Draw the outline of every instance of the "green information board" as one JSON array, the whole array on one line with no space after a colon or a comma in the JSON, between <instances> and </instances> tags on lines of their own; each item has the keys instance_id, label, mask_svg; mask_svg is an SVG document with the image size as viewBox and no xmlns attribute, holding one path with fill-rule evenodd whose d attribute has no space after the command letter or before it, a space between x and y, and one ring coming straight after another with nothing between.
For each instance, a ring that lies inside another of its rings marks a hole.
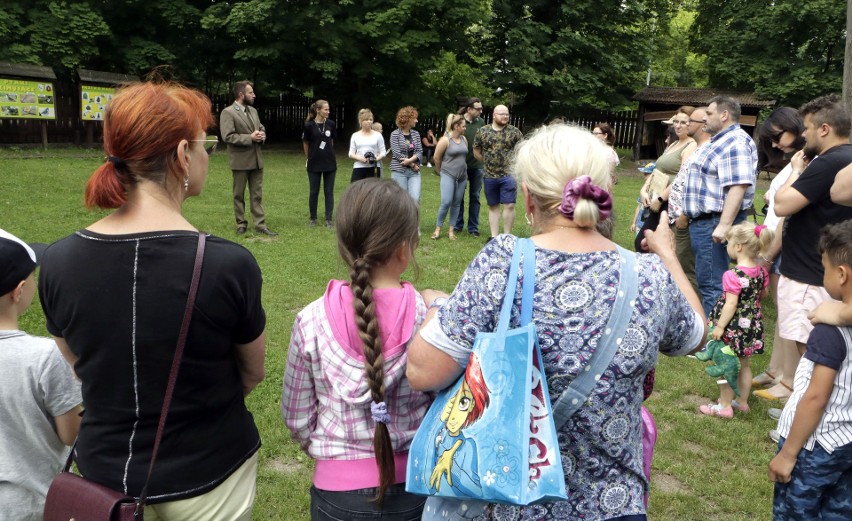
<instances>
[{"instance_id":1,"label":"green information board","mask_svg":"<svg viewBox=\"0 0 852 521\"><path fill-rule=\"evenodd\" d=\"M106 107L115 94L116 88L83 84L81 87L81 116L83 121L103 121Z\"/></svg>"},{"instance_id":2,"label":"green information board","mask_svg":"<svg viewBox=\"0 0 852 521\"><path fill-rule=\"evenodd\" d=\"M51 120L55 119L55 106L54 87L52 83L46 82L0 78L0 118L33 119Z\"/></svg>"}]
</instances>

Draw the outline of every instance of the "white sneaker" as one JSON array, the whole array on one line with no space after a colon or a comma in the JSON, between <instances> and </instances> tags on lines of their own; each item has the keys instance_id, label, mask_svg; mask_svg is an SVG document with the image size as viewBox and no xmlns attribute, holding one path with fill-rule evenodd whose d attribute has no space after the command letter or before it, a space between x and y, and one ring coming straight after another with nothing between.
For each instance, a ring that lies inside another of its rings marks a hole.
<instances>
[{"instance_id":1,"label":"white sneaker","mask_svg":"<svg viewBox=\"0 0 852 521\"><path fill-rule=\"evenodd\" d=\"M774 442L778 443L780 439L780 435L778 431L773 429L774 430L770 430L768 434L770 439Z\"/></svg>"},{"instance_id":2,"label":"white sneaker","mask_svg":"<svg viewBox=\"0 0 852 521\"><path fill-rule=\"evenodd\" d=\"M767 411L768 416L772 419L777 421L778 420L779 420L782 413L782 409L778 408L769 408Z\"/></svg>"}]
</instances>

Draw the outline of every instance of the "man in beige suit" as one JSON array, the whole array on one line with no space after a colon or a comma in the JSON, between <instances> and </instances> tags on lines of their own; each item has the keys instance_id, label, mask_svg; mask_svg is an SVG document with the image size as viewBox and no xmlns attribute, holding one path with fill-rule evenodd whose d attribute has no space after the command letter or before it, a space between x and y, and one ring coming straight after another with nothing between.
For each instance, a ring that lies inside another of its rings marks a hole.
<instances>
[{"instance_id":1,"label":"man in beige suit","mask_svg":"<svg viewBox=\"0 0 852 521\"><path fill-rule=\"evenodd\" d=\"M262 202L263 159L261 146L266 140L265 130L253 105L256 96L251 83L247 81L241 81L234 84L235 103L223 110L220 119L220 129L228 150L230 167L233 173L233 202L238 235L245 234L246 228L244 192L247 182L249 187L251 212L255 229L259 233L272 236L278 235L265 225L265 215Z\"/></svg>"}]
</instances>

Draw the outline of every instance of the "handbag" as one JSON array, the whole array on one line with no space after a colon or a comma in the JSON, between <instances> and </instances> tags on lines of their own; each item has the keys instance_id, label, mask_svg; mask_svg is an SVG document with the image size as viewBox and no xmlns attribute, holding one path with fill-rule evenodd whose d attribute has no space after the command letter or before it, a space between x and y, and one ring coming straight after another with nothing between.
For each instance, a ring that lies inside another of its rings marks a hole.
<instances>
[{"instance_id":1,"label":"handbag","mask_svg":"<svg viewBox=\"0 0 852 521\"><path fill-rule=\"evenodd\" d=\"M199 283L206 238L205 233L199 233L198 242L192 279L163 403L146 480L138 499L123 494L72 473L70 469L76 444L71 450L62 471L55 477L50 486L46 498L44 512L44 521L137 521L143 521L148 487L155 462L182 357Z\"/></svg>"},{"instance_id":2,"label":"handbag","mask_svg":"<svg viewBox=\"0 0 852 521\"><path fill-rule=\"evenodd\" d=\"M538 502L567 500L565 480L556 432L585 402L597 382L597 378L610 363L625 331L631 314L630 303L637 293L635 256L619 246L622 270L614 307L599 345L586 370L579 374L552 407L543 370L543 365L532 315L532 306L535 278L535 248L531 240L519 239L516 244L508 277L506 295L502 304L497 331L477 333L467 370L457 382L438 394L417 431L409 451L406 486L408 492L450 499L525 505ZM510 330L509 325L521 255L524 261L520 327ZM471 509L476 502L466 501L464 507ZM443 506L451 507L449 501L442 501Z\"/></svg>"}]
</instances>

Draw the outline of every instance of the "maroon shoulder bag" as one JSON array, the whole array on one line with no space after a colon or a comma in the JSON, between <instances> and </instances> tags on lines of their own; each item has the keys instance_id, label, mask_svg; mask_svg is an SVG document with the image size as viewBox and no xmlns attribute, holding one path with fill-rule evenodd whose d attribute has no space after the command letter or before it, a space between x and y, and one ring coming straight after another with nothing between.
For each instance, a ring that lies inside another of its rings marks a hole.
<instances>
[{"instance_id":1,"label":"maroon shoulder bag","mask_svg":"<svg viewBox=\"0 0 852 521\"><path fill-rule=\"evenodd\" d=\"M204 233L199 232L194 268L186 306L168 381L145 485L138 499L120 493L70 472L74 451L73 447L63 470L52 481L47 494L44 512L44 521L143 521L148 487L155 462L182 357L199 282L206 238Z\"/></svg>"}]
</instances>

